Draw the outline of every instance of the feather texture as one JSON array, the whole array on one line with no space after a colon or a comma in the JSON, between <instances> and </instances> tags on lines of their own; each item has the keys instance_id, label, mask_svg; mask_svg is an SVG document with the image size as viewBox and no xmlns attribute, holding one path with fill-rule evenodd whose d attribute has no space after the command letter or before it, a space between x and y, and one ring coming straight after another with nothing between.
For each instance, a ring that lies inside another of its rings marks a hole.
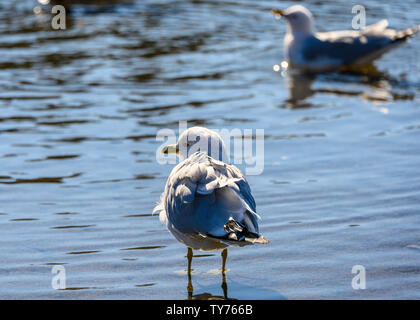
<instances>
[{"instance_id":1,"label":"feather texture","mask_svg":"<svg viewBox=\"0 0 420 320\"><path fill-rule=\"evenodd\" d=\"M159 213L160 220L165 222L170 232L179 240L188 246L197 249L206 250L219 249L225 247L229 244L240 245L251 243L260 238L257 221L259 217L256 213L255 201L253 197L248 183L238 168L212 158L203 152L196 152L176 166L168 177L164 192L153 213ZM230 234L240 233L246 231L242 236L235 239ZM228 224L235 220L235 228L231 230Z\"/></svg>"}]
</instances>

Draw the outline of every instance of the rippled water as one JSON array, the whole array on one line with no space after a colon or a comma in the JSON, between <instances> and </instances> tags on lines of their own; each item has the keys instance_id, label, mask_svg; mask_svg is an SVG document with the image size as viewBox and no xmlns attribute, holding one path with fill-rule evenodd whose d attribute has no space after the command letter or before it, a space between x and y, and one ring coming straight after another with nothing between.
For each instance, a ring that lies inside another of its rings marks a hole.
<instances>
[{"instance_id":1,"label":"rippled water","mask_svg":"<svg viewBox=\"0 0 420 320\"><path fill-rule=\"evenodd\" d=\"M65 32L50 29L50 8L33 1L4 1L0 2L0 262L0 298L36 298L187 299L186 248L175 240L151 213L173 165L158 165L155 154L161 143L154 138L161 127L177 130L179 120L212 128L265 129L264 173L248 177L262 219L261 232L272 241L269 245L229 249L226 280L228 297L240 299L420 298L420 107L420 42L418 38L389 54L376 63L378 71L375 77L346 74L323 75L313 80L298 80L293 90L289 90L287 76L272 69L283 60L282 43L286 25L269 14L271 7L286 7L294 3L282 1L115 1L113 5L75 5L71 6ZM213 271L221 265L220 253L194 253L192 281L195 297L223 296L222 276ZM386 17L393 28L403 28L420 23L416 0L388 4L371 0L365 2L368 24ZM316 15L318 31L351 28L351 7L359 1L306 1L305 5ZM53 290L51 268L56 264L65 266L67 290ZM353 265L366 267L366 290L354 290L351 285Z\"/></svg>"}]
</instances>

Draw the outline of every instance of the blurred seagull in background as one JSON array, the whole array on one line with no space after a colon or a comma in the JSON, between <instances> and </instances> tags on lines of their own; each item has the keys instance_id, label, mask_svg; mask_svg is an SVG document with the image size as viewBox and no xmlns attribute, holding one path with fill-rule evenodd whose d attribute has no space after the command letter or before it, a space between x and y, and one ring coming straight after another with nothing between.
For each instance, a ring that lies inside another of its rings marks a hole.
<instances>
[{"instance_id":1,"label":"blurred seagull in background","mask_svg":"<svg viewBox=\"0 0 420 320\"><path fill-rule=\"evenodd\" d=\"M224 142L219 134L206 128L200 127L191 127L182 133L176 145L169 145L163 148L162 153L169 154L177 154L183 161L176 166L169 175L164 191L153 213L159 213L160 220L165 223L168 229L176 239L187 246L188 270L189 277L191 272L192 248L204 251L222 250L222 274L224 274L228 245L241 246L257 243L268 243L269 241L259 234L258 222L260 218L256 212L256 205L247 181L238 168L222 161L226 156Z\"/></svg>"},{"instance_id":2,"label":"blurred seagull in background","mask_svg":"<svg viewBox=\"0 0 420 320\"><path fill-rule=\"evenodd\" d=\"M285 54L290 66L297 69L310 72L320 72L336 70L342 67L370 65L376 59L380 57L387 52L401 45L420 30L420 25L414 27L399 31L387 28L388 24L387 20L382 20L375 24L369 25L362 30L348 30L324 32L316 33L314 27L314 21L312 13L307 9L300 5L294 5L285 10L273 9L270 12L278 18L284 17L287 23L287 31L284 41Z\"/></svg>"}]
</instances>

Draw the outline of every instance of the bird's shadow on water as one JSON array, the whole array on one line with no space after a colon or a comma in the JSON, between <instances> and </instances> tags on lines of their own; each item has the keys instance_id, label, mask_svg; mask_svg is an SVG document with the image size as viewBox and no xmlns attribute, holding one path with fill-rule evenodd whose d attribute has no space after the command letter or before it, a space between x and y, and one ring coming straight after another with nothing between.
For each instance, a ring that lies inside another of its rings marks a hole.
<instances>
[{"instance_id":1,"label":"bird's shadow on water","mask_svg":"<svg viewBox=\"0 0 420 320\"><path fill-rule=\"evenodd\" d=\"M318 94L328 94L336 96L350 97L354 96L368 101L383 102L399 100L412 100L415 95L408 92L399 92L394 89L406 88L410 85L403 79L398 79L389 75L388 73L378 70L376 66L372 65L348 68L343 69L338 72L334 72L318 74L303 73L290 70L285 76L289 94L288 98L283 106L290 109L294 109L309 108L314 106L307 99ZM361 86L365 90L354 90L354 84ZM346 88L347 84L351 89ZM314 88L316 83L318 88Z\"/></svg>"}]
</instances>

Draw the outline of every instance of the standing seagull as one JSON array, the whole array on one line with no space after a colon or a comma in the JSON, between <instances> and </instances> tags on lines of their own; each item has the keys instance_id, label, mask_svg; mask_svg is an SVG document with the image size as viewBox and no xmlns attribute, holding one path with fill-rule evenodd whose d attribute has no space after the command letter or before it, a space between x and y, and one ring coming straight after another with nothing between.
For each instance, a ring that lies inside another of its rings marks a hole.
<instances>
[{"instance_id":1,"label":"standing seagull","mask_svg":"<svg viewBox=\"0 0 420 320\"><path fill-rule=\"evenodd\" d=\"M239 169L222 161L226 156L224 142L218 133L202 127L192 127L182 133L176 145L169 145L162 149L162 153L169 154L177 154L183 161L176 166L169 175L163 194L153 212L158 213L161 221L165 223L168 229L176 239L187 246L188 270L189 277L191 272L192 248L204 251L222 250L222 274L224 274L227 254L226 248L230 245L241 246L256 243L268 243L267 239L260 235L257 221L260 217L256 213L255 201L251 193L249 185Z\"/></svg>"},{"instance_id":2,"label":"standing seagull","mask_svg":"<svg viewBox=\"0 0 420 320\"><path fill-rule=\"evenodd\" d=\"M274 9L270 12L279 18L282 17L286 18L288 28L284 41L285 54L290 65L295 68L311 72L319 72L336 70L342 67L368 65L387 52L401 45L420 30L420 25L414 27L399 31L387 28L388 24L387 20L382 20L375 24L369 25L363 30L348 30L324 32L315 33L313 16L309 10L300 5L295 5L284 10Z\"/></svg>"}]
</instances>

